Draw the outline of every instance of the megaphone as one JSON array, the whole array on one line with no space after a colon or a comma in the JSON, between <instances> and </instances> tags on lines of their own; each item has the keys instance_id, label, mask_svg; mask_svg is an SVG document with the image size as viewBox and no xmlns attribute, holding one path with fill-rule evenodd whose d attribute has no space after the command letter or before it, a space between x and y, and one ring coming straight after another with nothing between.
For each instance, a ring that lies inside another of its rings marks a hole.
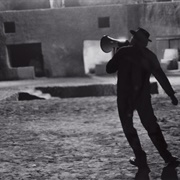
<instances>
[{"instance_id":1,"label":"megaphone","mask_svg":"<svg viewBox=\"0 0 180 180\"><path fill-rule=\"evenodd\" d=\"M121 41L117 39L115 39L107 35L105 35L101 38L100 42L100 46L103 52L104 51L106 53L107 53L111 52L114 48L118 48L129 45L129 41L127 40Z\"/></svg>"}]
</instances>

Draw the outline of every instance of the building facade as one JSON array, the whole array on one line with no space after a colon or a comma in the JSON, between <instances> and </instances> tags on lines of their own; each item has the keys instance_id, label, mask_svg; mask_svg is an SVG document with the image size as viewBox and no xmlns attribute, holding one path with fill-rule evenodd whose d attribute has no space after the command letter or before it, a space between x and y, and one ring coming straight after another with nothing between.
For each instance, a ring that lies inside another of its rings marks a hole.
<instances>
[{"instance_id":1,"label":"building facade","mask_svg":"<svg viewBox=\"0 0 180 180\"><path fill-rule=\"evenodd\" d=\"M66 7L89 6L107 5L124 4L138 4L147 3L166 2L171 2L180 1L180 0L0 0L0 11L15 10L19 10L38 9L59 8Z\"/></svg>"},{"instance_id":2,"label":"building facade","mask_svg":"<svg viewBox=\"0 0 180 180\"><path fill-rule=\"evenodd\" d=\"M166 2L162 3L133 4L125 5L119 4L114 5L98 6L90 6L49 9L51 8L14 11L0 11L0 80L20 79L33 78L34 76L41 77L41 76L52 77L83 76L85 75L83 55L83 43L87 40L92 40L99 41L103 35L107 34L115 38L122 36L129 38L130 34L128 30L135 29L138 27L142 27L148 30L151 34L151 38L153 41L148 47L158 54L158 56L161 60L164 48L179 48L180 44L180 22L178 17L180 16L180 2Z\"/></svg>"}]
</instances>

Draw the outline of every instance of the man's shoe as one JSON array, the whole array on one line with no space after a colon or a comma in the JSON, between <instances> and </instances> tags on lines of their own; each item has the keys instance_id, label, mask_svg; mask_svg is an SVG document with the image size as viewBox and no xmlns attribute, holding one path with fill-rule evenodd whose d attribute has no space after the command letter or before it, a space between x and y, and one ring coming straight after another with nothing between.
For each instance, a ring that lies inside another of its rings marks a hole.
<instances>
[{"instance_id":1,"label":"man's shoe","mask_svg":"<svg viewBox=\"0 0 180 180\"><path fill-rule=\"evenodd\" d=\"M167 165L180 164L180 162L177 157L172 156L171 158L170 158L166 161L165 162Z\"/></svg>"},{"instance_id":2,"label":"man's shoe","mask_svg":"<svg viewBox=\"0 0 180 180\"><path fill-rule=\"evenodd\" d=\"M137 161L135 157L131 157L129 161L131 164L139 168L145 168L149 170L150 172L150 170L146 161L147 160L141 161Z\"/></svg>"},{"instance_id":3,"label":"man's shoe","mask_svg":"<svg viewBox=\"0 0 180 180\"><path fill-rule=\"evenodd\" d=\"M135 176L135 180L150 180L149 173L150 173L150 169L148 168L138 168L138 170Z\"/></svg>"}]
</instances>

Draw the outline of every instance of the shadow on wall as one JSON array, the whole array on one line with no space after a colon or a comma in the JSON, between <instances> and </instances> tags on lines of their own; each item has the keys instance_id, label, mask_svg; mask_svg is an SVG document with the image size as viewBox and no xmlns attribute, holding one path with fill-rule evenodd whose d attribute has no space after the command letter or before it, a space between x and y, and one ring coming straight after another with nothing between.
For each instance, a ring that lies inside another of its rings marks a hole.
<instances>
[{"instance_id":1,"label":"shadow on wall","mask_svg":"<svg viewBox=\"0 0 180 180\"><path fill-rule=\"evenodd\" d=\"M45 76L44 67L43 56L42 54L41 43L34 43L30 44L25 44L13 45L9 45L7 46L9 59L11 67L13 68L26 67L34 67L34 70L36 77L40 77Z\"/></svg>"}]
</instances>

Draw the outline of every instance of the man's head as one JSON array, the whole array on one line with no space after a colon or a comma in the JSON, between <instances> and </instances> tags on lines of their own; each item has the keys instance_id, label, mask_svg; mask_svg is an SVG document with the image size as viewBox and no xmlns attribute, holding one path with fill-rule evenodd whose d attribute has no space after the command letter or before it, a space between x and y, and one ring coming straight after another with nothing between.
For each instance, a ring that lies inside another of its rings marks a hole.
<instances>
[{"instance_id":1,"label":"man's head","mask_svg":"<svg viewBox=\"0 0 180 180\"><path fill-rule=\"evenodd\" d=\"M151 42L151 40L149 38L150 34L144 29L142 28L138 28L136 31L132 30L130 30L130 33L134 36L132 36L130 41L132 45L138 45L142 47L146 47L147 46L149 41Z\"/></svg>"}]
</instances>

